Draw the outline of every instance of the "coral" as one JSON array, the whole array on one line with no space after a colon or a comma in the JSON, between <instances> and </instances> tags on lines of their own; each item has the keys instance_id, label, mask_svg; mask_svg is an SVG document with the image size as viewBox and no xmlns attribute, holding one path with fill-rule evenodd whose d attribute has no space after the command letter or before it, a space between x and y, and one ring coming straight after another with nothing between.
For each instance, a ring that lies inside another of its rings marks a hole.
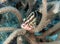
<instances>
[{"instance_id":1,"label":"coral","mask_svg":"<svg viewBox=\"0 0 60 44\"><path fill-rule=\"evenodd\" d=\"M60 9L60 1L58 0L0 0L0 43L3 44L1 43L6 44L60 44L60 32L59 34L60 30L60 13L59 15ZM28 29L31 28L31 30Z\"/></svg>"}]
</instances>

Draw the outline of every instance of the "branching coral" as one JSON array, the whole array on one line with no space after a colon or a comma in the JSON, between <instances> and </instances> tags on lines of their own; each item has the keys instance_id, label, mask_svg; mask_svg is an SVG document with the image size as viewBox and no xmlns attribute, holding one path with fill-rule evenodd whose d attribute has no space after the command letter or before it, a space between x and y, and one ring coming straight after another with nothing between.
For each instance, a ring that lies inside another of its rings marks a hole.
<instances>
[{"instance_id":1,"label":"branching coral","mask_svg":"<svg viewBox=\"0 0 60 44\"><path fill-rule=\"evenodd\" d=\"M1 26L0 31L1 32L13 31L17 29L16 28L10 27L4 27L2 28Z\"/></svg>"},{"instance_id":2,"label":"branching coral","mask_svg":"<svg viewBox=\"0 0 60 44\"><path fill-rule=\"evenodd\" d=\"M15 37L21 35L23 35L27 32L24 30L18 29L16 30L5 40L3 44L9 44Z\"/></svg>"},{"instance_id":3,"label":"branching coral","mask_svg":"<svg viewBox=\"0 0 60 44\"><path fill-rule=\"evenodd\" d=\"M17 4L16 5L17 8L20 8L18 6L22 5L22 10L23 8L26 12L26 16L28 16L31 12L35 6L37 0L19 0ZM24 1L25 1L25 2L24 3ZM21 3L21 4L20 5L20 3Z\"/></svg>"},{"instance_id":4,"label":"branching coral","mask_svg":"<svg viewBox=\"0 0 60 44\"><path fill-rule=\"evenodd\" d=\"M58 15L58 16L60 16L60 14L57 14L60 11L59 9L60 9L60 1L58 2L59 1L47 2L47 0L42 0L42 4L40 5L39 12L42 13L42 18L41 18L41 21L39 21L40 22L39 25L37 25L34 29L32 29L33 33L30 32L28 31L23 29L20 29L20 28L13 28L13 27L0 27L0 32L13 32L9 35L9 37L4 41L3 44L10 44L12 40L13 41L14 38L16 38L17 39L17 44L23 44L22 34L25 38L30 44L55 44L58 43L59 44L60 43L60 41L55 41L55 42L49 42L50 43L46 42L46 36L49 36L50 34L52 34L52 33L55 34L57 30L59 30L60 29L60 21L51 28L50 28L44 32L42 32L42 35L39 36L36 36L34 35L35 32L39 32L42 31L45 27L47 27L48 24L51 23L52 20ZM34 22L36 19L34 16L36 13L33 12L32 11L35 6L35 4L36 4L37 0L31 0L30 2L29 0L26 0L26 4L25 4L22 2L23 0L20 0L22 4L22 6L25 8L27 5L28 4L29 8L27 10L26 16L28 16L26 19L28 20L26 22L25 21L23 21L23 19L22 16L21 16L22 14L15 7L12 7L12 6L6 6L6 7L0 8L0 14L2 14L7 12L11 12L15 14L18 19L20 25L22 22L24 22L28 24L30 23L30 24L34 24L32 22ZM53 7L49 11L47 10L48 9L48 5L53 5ZM59 39L60 35L58 37L57 40ZM40 41L38 41L40 39ZM32 15L32 14L34 14ZM32 21L32 20L34 20ZM37 10L38 10L38 9ZM32 12L32 13L31 12ZM30 13L31 13L31 14ZM28 15L29 15L29 16ZM35 18L35 19L34 18ZM55 33L54 32L55 32ZM48 40L47 41L48 41ZM41 42L42 41L42 42Z\"/></svg>"},{"instance_id":5,"label":"branching coral","mask_svg":"<svg viewBox=\"0 0 60 44\"><path fill-rule=\"evenodd\" d=\"M30 37L26 35L25 36L26 38L30 44L37 44L35 37L36 36L31 35Z\"/></svg>"},{"instance_id":6,"label":"branching coral","mask_svg":"<svg viewBox=\"0 0 60 44\"><path fill-rule=\"evenodd\" d=\"M47 17L47 0L42 0L42 3L43 3L43 8L42 8L42 16L43 16L41 22L40 22L40 25L37 26L37 28L35 30L37 32L41 30L41 28L45 27L43 25L47 23L45 23L47 19L46 18ZM47 21L48 23L49 21ZM40 27L42 27L40 28Z\"/></svg>"},{"instance_id":7,"label":"branching coral","mask_svg":"<svg viewBox=\"0 0 60 44\"><path fill-rule=\"evenodd\" d=\"M23 41L21 36L18 36L17 39L17 44L23 44L23 42L21 41Z\"/></svg>"},{"instance_id":8,"label":"branching coral","mask_svg":"<svg viewBox=\"0 0 60 44\"><path fill-rule=\"evenodd\" d=\"M26 14L29 15L34 7L36 3L37 0L29 0L31 1L27 0L29 7L29 8Z\"/></svg>"},{"instance_id":9,"label":"branching coral","mask_svg":"<svg viewBox=\"0 0 60 44\"><path fill-rule=\"evenodd\" d=\"M37 32L41 31L44 27L46 27L56 15L56 13L58 13L59 12L59 4L60 4L60 2L54 5L53 7L51 8L51 10L47 13L47 12L44 12L44 10L47 11L47 7L45 8L45 6L43 8L44 9L43 11L42 18L39 25L37 26L37 28L34 30ZM45 1L44 1L45 2ZM58 6L57 5L58 5ZM58 8L57 8L58 7ZM44 8L45 8L45 9Z\"/></svg>"},{"instance_id":10,"label":"branching coral","mask_svg":"<svg viewBox=\"0 0 60 44\"><path fill-rule=\"evenodd\" d=\"M60 43L60 41L49 42L49 43L46 43L46 42L42 43L41 44L59 44ZM40 44L40 43L39 44Z\"/></svg>"},{"instance_id":11,"label":"branching coral","mask_svg":"<svg viewBox=\"0 0 60 44\"><path fill-rule=\"evenodd\" d=\"M2 14L6 12L10 12L14 13L17 17L19 21L20 22L24 21L22 19L21 13L15 8L10 6L7 7L4 7L0 9L0 14Z\"/></svg>"},{"instance_id":12,"label":"branching coral","mask_svg":"<svg viewBox=\"0 0 60 44\"><path fill-rule=\"evenodd\" d=\"M59 24L60 26L60 22L58 23L53 27L42 34L43 35L38 38L42 38L42 39L54 32L58 30L56 29L59 29L60 28Z\"/></svg>"}]
</instances>

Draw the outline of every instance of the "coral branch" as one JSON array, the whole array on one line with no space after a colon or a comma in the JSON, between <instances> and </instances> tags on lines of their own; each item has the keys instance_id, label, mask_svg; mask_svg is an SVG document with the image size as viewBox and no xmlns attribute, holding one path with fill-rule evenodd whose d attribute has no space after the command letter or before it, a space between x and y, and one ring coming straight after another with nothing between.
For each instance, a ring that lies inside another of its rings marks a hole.
<instances>
[{"instance_id":1,"label":"coral branch","mask_svg":"<svg viewBox=\"0 0 60 44\"><path fill-rule=\"evenodd\" d=\"M26 15L28 16L31 12L35 5L37 0L27 0L29 6L29 10L28 8Z\"/></svg>"},{"instance_id":2,"label":"coral branch","mask_svg":"<svg viewBox=\"0 0 60 44\"><path fill-rule=\"evenodd\" d=\"M10 35L4 42L3 44L8 44L16 37L20 35L24 35L26 32L26 31L22 29L17 29L19 30L16 30L11 34Z\"/></svg>"},{"instance_id":3,"label":"coral branch","mask_svg":"<svg viewBox=\"0 0 60 44\"><path fill-rule=\"evenodd\" d=\"M49 35L55 31L60 28L60 22L55 25L55 26L43 33L43 35L36 38L44 38Z\"/></svg>"},{"instance_id":4,"label":"coral branch","mask_svg":"<svg viewBox=\"0 0 60 44\"><path fill-rule=\"evenodd\" d=\"M25 36L27 40L30 44L38 44L34 35L31 34L30 36L25 35Z\"/></svg>"},{"instance_id":5,"label":"coral branch","mask_svg":"<svg viewBox=\"0 0 60 44\"><path fill-rule=\"evenodd\" d=\"M22 38L23 37L19 36L17 38L17 44L24 44L22 42Z\"/></svg>"},{"instance_id":6,"label":"coral branch","mask_svg":"<svg viewBox=\"0 0 60 44\"><path fill-rule=\"evenodd\" d=\"M60 41L53 41L55 42L44 43L45 44L60 44Z\"/></svg>"},{"instance_id":7,"label":"coral branch","mask_svg":"<svg viewBox=\"0 0 60 44\"><path fill-rule=\"evenodd\" d=\"M12 31L11 32L15 30L16 30L16 28L10 27L0 27L0 32L5 32L10 31L8 32Z\"/></svg>"},{"instance_id":8,"label":"coral branch","mask_svg":"<svg viewBox=\"0 0 60 44\"><path fill-rule=\"evenodd\" d=\"M21 13L15 8L10 6L6 6L8 7L4 7L0 9L0 14L2 14L6 12L10 12L14 13L17 17L19 21L20 22L24 21L22 19Z\"/></svg>"},{"instance_id":9,"label":"coral branch","mask_svg":"<svg viewBox=\"0 0 60 44\"><path fill-rule=\"evenodd\" d=\"M60 22L58 23L53 27L47 31L43 34L44 37L51 34L53 32L60 28Z\"/></svg>"},{"instance_id":10,"label":"coral branch","mask_svg":"<svg viewBox=\"0 0 60 44\"><path fill-rule=\"evenodd\" d=\"M40 23L35 30L35 32L37 32L41 30L43 30L41 29L45 26L46 22L47 18L46 20L47 14L47 0L42 0L43 5L42 12L42 17L43 15L41 22ZM49 22L49 21L48 20L48 22Z\"/></svg>"},{"instance_id":11,"label":"coral branch","mask_svg":"<svg viewBox=\"0 0 60 44\"><path fill-rule=\"evenodd\" d=\"M47 15L45 12L45 16L43 12L42 17L42 18L40 23L35 30L35 32L39 32L40 31L45 27L51 22L51 19L52 21L54 17L55 19L56 13L60 12L59 11L59 5L60 3L58 3L54 5L48 13ZM57 7L58 7L58 8L57 9ZM46 9L46 8L45 7L45 9ZM44 10L43 9L43 11L44 11ZM54 11L54 12L53 13L53 11ZM56 11L56 12L55 13L55 11Z\"/></svg>"}]
</instances>

